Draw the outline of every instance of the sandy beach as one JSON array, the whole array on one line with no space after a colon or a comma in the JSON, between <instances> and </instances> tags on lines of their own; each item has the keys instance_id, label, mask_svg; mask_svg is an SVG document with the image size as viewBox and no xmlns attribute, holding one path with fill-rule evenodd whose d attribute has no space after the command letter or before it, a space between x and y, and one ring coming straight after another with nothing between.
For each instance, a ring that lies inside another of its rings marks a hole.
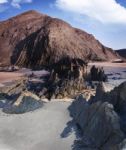
<instances>
[{"instance_id":1,"label":"sandy beach","mask_svg":"<svg viewBox=\"0 0 126 150\"><path fill-rule=\"evenodd\" d=\"M33 73L34 73L35 76L39 77L40 76L44 76L42 75L48 74L48 72L44 70L38 71L32 71L29 69L21 69L21 70L13 72L0 72L0 83L13 82L11 81L17 80L21 78L29 75Z\"/></svg>"},{"instance_id":2,"label":"sandy beach","mask_svg":"<svg viewBox=\"0 0 126 150\"><path fill-rule=\"evenodd\" d=\"M73 145L76 138L75 128L76 128L74 123L70 121L73 119L69 116L68 107L71 103L69 102L49 102L51 103L46 103L42 108L35 111L19 115L7 115L2 112L0 112L0 150L71 150Z\"/></svg>"},{"instance_id":3,"label":"sandy beach","mask_svg":"<svg viewBox=\"0 0 126 150\"><path fill-rule=\"evenodd\" d=\"M14 72L0 72L0 83L8 82L13 80L17 80L21 78L22 76L23 78L23 74L22 73Z\"/></svg>"}]
</instances>

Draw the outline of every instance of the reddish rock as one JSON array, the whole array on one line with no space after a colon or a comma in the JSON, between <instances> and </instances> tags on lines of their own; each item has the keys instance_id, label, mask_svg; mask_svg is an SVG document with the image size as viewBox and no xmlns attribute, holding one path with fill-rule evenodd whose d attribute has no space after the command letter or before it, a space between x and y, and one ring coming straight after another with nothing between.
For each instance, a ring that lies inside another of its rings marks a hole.
<instances>
[{"instance_id":1,"label":"reddish rock","mask_svg":"<svg viewBox=\"0 0 126 150\"><path fill-rule=\"evenodd\" d=\"M45 65L50 65L57 62L63 57L68 56L71 58L79 58L83 60L108 60L117 59L117 54L111 49L104 46L91 35L79 29L74 28L67 23L61 20L56 18L52 18L46 15L41 14L35 11L29 11L22 14L12 18L6 21L0 22L0 65L6 65L15 64L19 66L34 67L39 67Z\"/></svg>"}]
</instances>

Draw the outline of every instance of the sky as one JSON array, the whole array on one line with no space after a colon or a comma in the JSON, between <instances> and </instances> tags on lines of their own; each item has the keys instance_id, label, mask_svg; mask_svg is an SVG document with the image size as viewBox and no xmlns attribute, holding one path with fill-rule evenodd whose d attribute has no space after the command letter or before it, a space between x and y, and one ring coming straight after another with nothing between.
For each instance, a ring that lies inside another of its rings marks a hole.
<instances>
[{"instance_id":1,"label":"sky","mask_svg":"<svg viewBox=\"0 0 126 150\"><path fill-rule=\"evenodd\" d=\"M51 16L54 17L62 19L69 23L74 27L79 28L86 31L87 32L94 35L96 38L106 46L115 49L119 49L126 48L126 0L0 0L0 21L2 21L26 11L31 10L35 10L40 12Z\"/></svg>"}]
</instances>

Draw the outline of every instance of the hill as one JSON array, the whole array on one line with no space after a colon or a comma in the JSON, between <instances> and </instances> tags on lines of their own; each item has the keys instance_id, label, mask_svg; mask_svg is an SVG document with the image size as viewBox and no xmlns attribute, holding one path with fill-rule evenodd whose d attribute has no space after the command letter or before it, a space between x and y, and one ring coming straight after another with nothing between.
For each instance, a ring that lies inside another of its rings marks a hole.
<instances>
[{"instance_id":1,"label":"hill","mask_svg":"<svg viewBox=\"0 0 126 150\"><path fill-rule=\"evenodd\" d=\"M126 49L119 49L121 50L116 50L117 53L122 57L126 59Z\"/></svg>"},{"instance_id":2,"label":"hill","mask_svg":"<svg viewBox=\"0 0 126 150\"><path fill-rule=\"evenodd\" d=\"M117 54L111 49L106 47L96 40L94 36L83 31L79 29L73 27L69 24L59 19L55 18L39 13L35 11L31 10L31 11L26 12L10 19L2 22L0 22L0 65L9 65L14 64L19 66L32 67L46 66L51 65L59 61L64 57L77 58L87 61L94 60L92 61L102 60L106 61L113 60L118 58Z\"/></svg>"}]
</instances>

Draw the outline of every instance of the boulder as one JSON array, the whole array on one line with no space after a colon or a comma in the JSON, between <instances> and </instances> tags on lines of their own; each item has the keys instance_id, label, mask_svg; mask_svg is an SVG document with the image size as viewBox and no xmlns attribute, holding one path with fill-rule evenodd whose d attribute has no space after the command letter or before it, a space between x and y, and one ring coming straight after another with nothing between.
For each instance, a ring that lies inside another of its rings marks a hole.
<instances>
[{"instance_id":1,"label":"boulder","mask_svg":"<svg viewBox=\"0 0 126 150\"><path fill-rule=\"evenodd\" d=\"M4 107L3 108L3 112L11 114L19 114L35 110L43 106L43 101L41 101L39 97L36 95L30 92L26 91L24 92L22 92L18 98L13 103L13 101Z\"/></svg>"}]
</instances>

